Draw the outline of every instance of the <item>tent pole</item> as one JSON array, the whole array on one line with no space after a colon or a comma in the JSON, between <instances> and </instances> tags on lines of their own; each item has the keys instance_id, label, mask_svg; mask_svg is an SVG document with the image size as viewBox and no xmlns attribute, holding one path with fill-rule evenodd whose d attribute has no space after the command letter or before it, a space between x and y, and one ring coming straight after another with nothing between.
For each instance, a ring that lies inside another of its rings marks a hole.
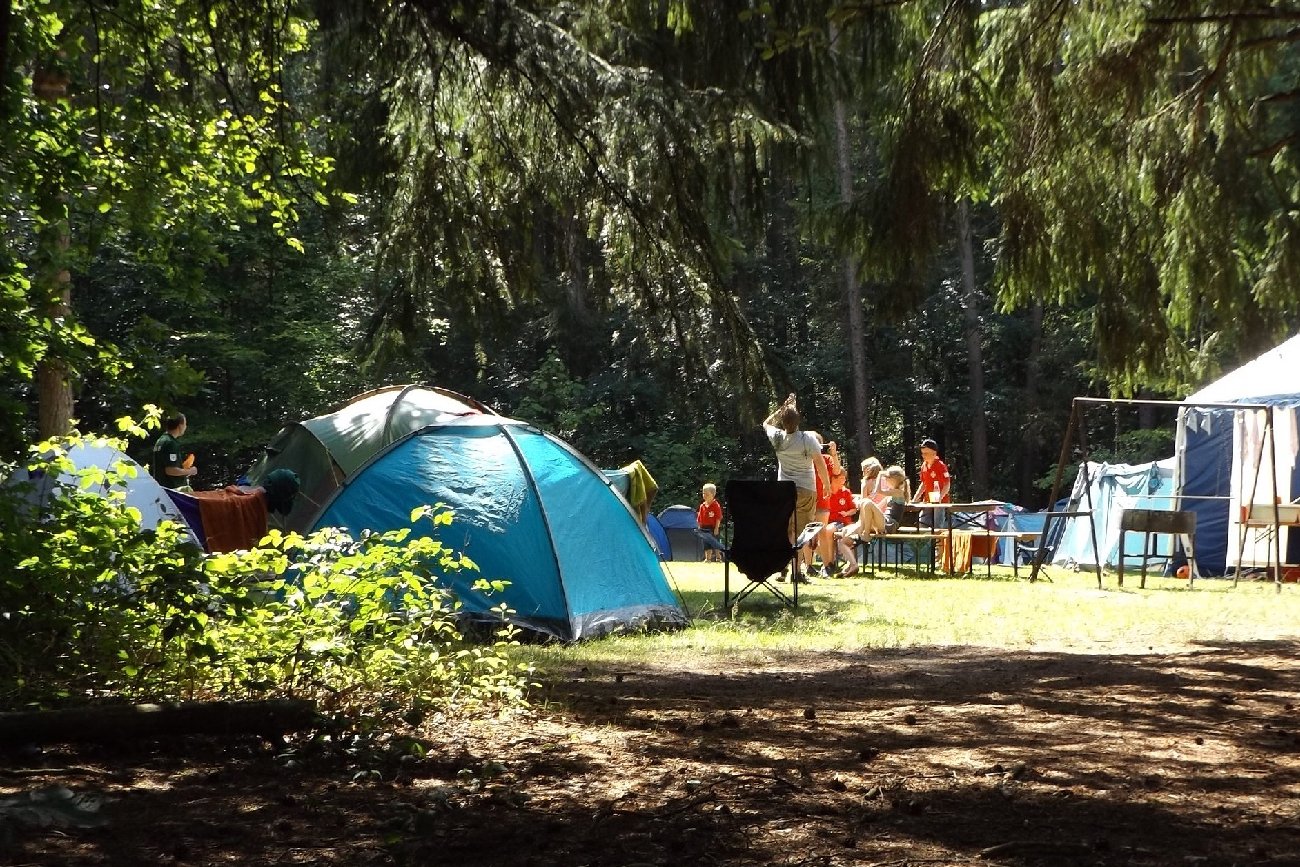
<instances>
[{"instance_id":1,"label":"tent pole","mask_svg":"<svg viewBox=\"0 0 1300 867\"><path fill-rule=\"evenodd\" d=\"M1280 516L1278 484L1278 469L1276 461L1276 452L1273 408L1270 404L1266 412L1265 428L1267 433L1270 453L1270 464L1272 480L1272 496L1273 530L1272 539L1274 548L1275 584L1276 589L1280 594L1282 587L1282 558L1280 542Z\"/></svg>"},{"instance_id":2,"label":"tent pole","mask_svg":"<svg viewBox=\"0 0 1300 867\"><path fill-rule=\"evenodd\" d=\"M551 556L551 563L554 568L564 609L564 617L571 634L568 638L575 640L581 638L581 625L574 616L566 583L566 573L560 561L555 539L554 528L535 475L513 433L505 425L498 425L498 431L508 444L518 462L532 495L536 500L540 516L547 534L548 546ZM549 436L537 429L542 436Z\"/></svg>"},{"instance_id":3,"label":"tent pole","mask_svg":"<svg viewBox=\"0 0 1300 867\"><path fill-rule=\"evenodd\" d=\"M1239 583L1246 540L1250 533L1249 523L1254 498L1259 484L1264 446L1261 440L1257 449L1249 494L1244 483L1246 465L1241 465L1238 489L1239 550L1234 577L1234 587ZM1277 564L1280 578L1280 548L1277 537L1279 533L1277 524L1278 512L1276 507L1277 495L1276 465L1273 465L1273 479L1272 490L1274 505L1274 534L1273 545L1277 555L1270 551L1269 557ZM1269 441L1271 461L1275 460L1272 435L1272 407L1264 406L1244 411L1251 413L1257 412L1262 409L1265 417L1265 435ZM1239 423L1240 436L1243 443L1247 441L1248 426L1245 422L1246 415L1239 414L1234 417L1234 424Z\"/></svg>"},{"instance_id":4,"label":"tent pole","mask_svg":"<svg viewBox=\"0 0 1300 867\"><path fill-rule=\"evenodd\" d=\"M1079 428L1079 438L1082 456L1081 458L1080 471L1084 479L1084 492L1087 503L1087 513L1090 530L1090 535L1097 575L1097 584L1099 590L1103 587L1102 564L1097 541L1097 534L1095 522L1095 505L1091 496L1091 479L1088 474L1089 455L1088 450L1086 424L1081 412L1081 416ZM1122 545L1119 556L1123 556Z\"/></svg>"},{"instance_id":5,"label":"tent pole","mask_svg":"<svg viewBox=\"0 0 1300 867\"><path fill-rule=\"evenodd\" d=\"M1243 508L1241 501L1242 497L1239 492L1238 501L1238 535L1239 539L1238 554L1234 570L1233 586L1237 587L1239 583L1244 555L1245 544L1249 528L1245 525L1249 515L1248 510ZM1241 410L1233 414L1234 434L1234 442L1240 427L1243 440L1245 426ZM1238 463L1238 492L1244 491L1245 466L1243 462L1237 462L1234 455L1234 463ZM1231 520L1231 500L1229 506L1229 516Z\"/></svg>"}]
</instances>

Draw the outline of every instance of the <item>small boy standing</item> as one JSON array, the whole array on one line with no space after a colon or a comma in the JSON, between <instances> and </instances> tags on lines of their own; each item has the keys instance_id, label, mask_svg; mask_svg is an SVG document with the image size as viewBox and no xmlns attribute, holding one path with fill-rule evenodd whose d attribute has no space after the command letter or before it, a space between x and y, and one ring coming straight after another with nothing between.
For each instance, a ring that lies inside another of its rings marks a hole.
<instances>
[{"instance_id":1,"label":"small boy standing","mask_svg":"<svg viewBox=\"0 0 1300 867\"><path fill-rule=\"evenodd\" d=\"M705 538L704 562L721 562L722 558L721 546L718 541L723 516L721 504L716 500L716 486L712 483L705 483L702 489L702 501L697 510L697 527L702 534L706 534L714 540L713 545Z\"/></svg>"}]
</instances>

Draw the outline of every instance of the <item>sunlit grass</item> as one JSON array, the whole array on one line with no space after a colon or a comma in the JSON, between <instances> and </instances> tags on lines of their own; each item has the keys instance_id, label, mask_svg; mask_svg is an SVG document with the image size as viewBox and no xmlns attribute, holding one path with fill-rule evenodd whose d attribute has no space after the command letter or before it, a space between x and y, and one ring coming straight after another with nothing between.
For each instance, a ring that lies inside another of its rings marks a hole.
<instances>
[{"instance_id":1,"label":"sunlit grass","mask_svg":"<svg viewBox=\"0 0 1300 867\"><path fill-rule=\"evenodd\" d=\"M1199 642L1243 641L1300 636L1300 587L1262 583L1201 580L1190 590L1186 581L1148 575L1145 589L1139 589L1137 574L1126 575L1126 587L1118 588L1115 575L1107 574L1099 591L1095 573L1050 569L1051 581L1027 582L1024 568L1018 581L1008 568L995 568L991 579L981 567L969 578L927 577L881 572L875 577L815 581L802 587L798 611L791 611L761 588L743 602L733 620L722 611L723 566L711 563L669 563L670 582L682 594L693 620L691 627L671 633L619 635L569 646L535 645L522 648L523 655L544 670L553 666L594 665L604 668L658 666L682 668L771 664L785 653L853 651L926 646L975 646L1025 650L1078 650L1128 652L1171 651ZM732 572L733 592L745 582Z\"/></svg>"}]
</instances>

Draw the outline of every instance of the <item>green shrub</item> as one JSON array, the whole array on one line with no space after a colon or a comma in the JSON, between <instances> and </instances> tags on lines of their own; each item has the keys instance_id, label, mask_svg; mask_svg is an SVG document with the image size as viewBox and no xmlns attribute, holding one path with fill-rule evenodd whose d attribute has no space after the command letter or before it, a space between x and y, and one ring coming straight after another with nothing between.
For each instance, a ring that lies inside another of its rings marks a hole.
<instances>
[{"instance_id":1,"label":"green shrub","mask_svg":"<svg viewBox=\"0 0 1300 867\"><path fill-rule=\"evenodd\" d=\"M154 531L141 531L139 512L125 506L125 482L135 469L122 466L83 473L81 487L59 484L58 494L41 506L32 500L32 484L6 484L0 491L0 680L8 703L128 691L132 677L122 665L128 660L154 658L168 641L187 643L195 638L184 629L197 613L192 591L203 554L175 525L165 524ZM75 437L65 441L43 443L28 469L56 477L73 472L65 450L82 439ZM108 498L85 490L84 486L107 482L111 489Z\"/></svg>"},{"instance_id":2,"label":"green shrub","mask_svg":"<svg viewBox=\"0 0 1300 867\"><path fill-rule=\"evenodd\" d=\"M528 673L509 666L506 649L517 643L503 606L497 610L502 622L489 643L467 639L459 627L457 600L434 584L433 573L473 568L472 564L433 538L410 539L407 529L380 534L364 533L357 540L338 530L324 530L306 539L273 531L257 551L211 556L204 566L213 586L239 585L245 592L223 595L224 615L211 633L217 668L204 666L192 674L214 693L239 695L271 693L319 698L325 706L356 707L370 701L449 707L522 699ZM421 508L411 518L449 525L453 515L444 508ZM501 590L480 580L477 589Z\"/></svg>"},{"instance_id":3,"label":"green shrub","mask_svg":"<svg viewBox=\"0 0 1300 867\"><path fill-rule=\"evenodd\" d=\"M37 509L21 485L0 486L0 703L10 706L75 701L104 696L138 699L308 697L351 715L397 708L446 708L522 699L529 671L508 664L507 649L516 639L506 620L487 643L470 641L458 630L457 601L436 586L432 575L474 566L434 538L410 539L409 529L352 538L338 531L323 531L308 539L272 532L257 550L207 556L174 524L143 532L138 511L125 506L125 482L132 469L125 466L87 472L80 487L66 486L47 504ZM80 438L40 444L31 468L53 474L70 472L65 450ZM411 517L445 527L453 518L445 508L431 507L415 511ZM111 485L107 498L83 489L104 479Z\"/></svg>"}]
</instances>

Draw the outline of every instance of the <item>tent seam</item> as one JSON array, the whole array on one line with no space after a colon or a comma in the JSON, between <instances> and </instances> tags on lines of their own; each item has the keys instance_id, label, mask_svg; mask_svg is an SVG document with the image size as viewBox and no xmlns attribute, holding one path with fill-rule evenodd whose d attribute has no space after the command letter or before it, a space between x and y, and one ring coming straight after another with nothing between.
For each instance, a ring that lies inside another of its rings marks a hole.
<instances>
[{"instance_id":1,"label":"tent seam","mask_svg":"<svg viewBox=\"0 0 1300 867\"><path fill-rule=\"evenodd\" d=\"M559 587L564 612L569 624L570 640L576 640L580 637L572 608L568 596L566 575L560 560L552 525L547 508L531 467L522 452L509 427L505 425L497 425L514 453L537 502L539 511L545 527L548 546L551 552ZM538 431L540 435L545 436L544 432Z\"/></svg>"}]
</instances>

